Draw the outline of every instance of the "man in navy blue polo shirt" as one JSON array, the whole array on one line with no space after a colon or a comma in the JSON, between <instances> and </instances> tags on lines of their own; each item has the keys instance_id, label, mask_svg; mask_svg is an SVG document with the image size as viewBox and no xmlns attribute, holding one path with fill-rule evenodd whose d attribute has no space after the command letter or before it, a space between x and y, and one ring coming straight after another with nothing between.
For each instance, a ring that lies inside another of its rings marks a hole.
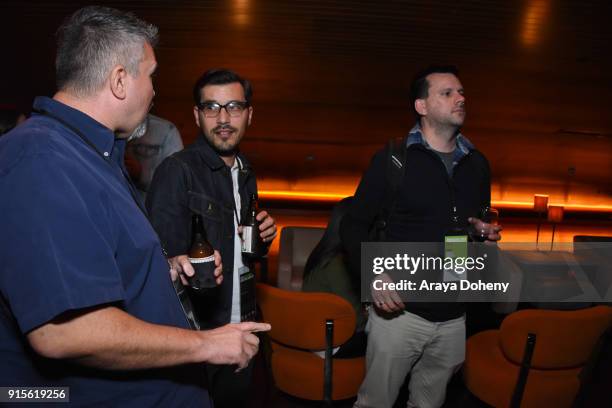
<instances>
[{"instance_id":1,"label":"man in navy blue polo shirt","mask_svg":"<svg viewBox=\"0 0 612 408\"><path fill-rule=\"evenodd\" d=\"M0 334L0 387L70 386L70 401L79 405L122 406L210 406L202 363L231 364L244 369L259 347L255 331L270 330L267 324L249 322L227 325L211 331L192 331L176 296L161 246L130 183L122 163L126 137L145 119L154 95L151 77L157 66L153 50L158 29L128 13L101 7L87 7L74 13L59 29L56 68L58 91L53 98L36 98L32 118L0 139ZM218 284L222 265L217 261Z\"/></svg>"}]
</instances>

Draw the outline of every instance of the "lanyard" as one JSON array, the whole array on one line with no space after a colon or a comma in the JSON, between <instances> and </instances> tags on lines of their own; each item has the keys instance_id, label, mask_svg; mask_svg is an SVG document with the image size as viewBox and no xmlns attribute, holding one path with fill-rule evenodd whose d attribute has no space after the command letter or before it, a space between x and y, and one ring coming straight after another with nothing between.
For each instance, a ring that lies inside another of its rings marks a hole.
<instances>
[{"instance_id":1,"label":"lanyard","mask_svg":"<svg viewBox=\"0 0 612 408\"><path fill-rule=\"evenodd\" d=\"M238 202L242 203L241 202L240 189L240 185L239 175L236 176L236 185L234 186L233 168L230 168L230 177L232 181L232 194L234 203L233 208L236 219L237 225L241 225L240 222L240 215L237 210L236 199L236 191L238 194ZM242 163L236 155L235 161L236 160L238 164L238 174L242 169ZM242 213L242 207L241 210Z\"/></svg>"},{"instance_id":2,"label":"lanyard","mask_svg":"<svg viewBox=\"0 0 612 408\"><path fill-rule=\"evenodd\" d=\"M435 158L439 162L443 165L446 176L446 182L449 189L450 198L451 210L450 218L454 227L453 228L457 230L461 230L462 228L460 225L459 221L456 198L455 190L454 175L455 169L458 163L453 165L452 170L450 174L448 174L445 163L439 155L434 150L427 146L423 146L425 150Z\"/></svg>"},{"instance_id":3,"label":"lanyard","mask_svg":"<svg viewBox=\"0 0 612 408\"><path fill-rule=\"evenodd\" d=\"M237 225L241 225L240 223L240 219L239 215L235 206L234 207L234 213L236 218L237 224Z\"/></svg>"}]
</instances>

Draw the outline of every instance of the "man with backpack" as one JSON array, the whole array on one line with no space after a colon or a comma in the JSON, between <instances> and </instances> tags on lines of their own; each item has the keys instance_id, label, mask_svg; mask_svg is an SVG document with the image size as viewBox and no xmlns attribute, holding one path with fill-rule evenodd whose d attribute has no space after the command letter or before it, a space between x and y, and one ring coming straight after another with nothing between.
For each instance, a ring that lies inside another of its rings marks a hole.
<instances>
[{"instance_id":1,"label":"man with backpack","mask_svg":"<svg viewBox=\"0 0 612 408\"><path fill-rule=\"evenodd\" d=\"M341 235L354 279L359 283L361 242L371 241L370 231L378 229L378 240L388 242L443 242L450 232L465 231L471 225L485 233L486 240L495 241L500 239L500 227L484 223L476 217L481 209L490 205L490 172L487 160L460 131L466 115L464 91L454 66L431 66L416 75L410 90L412 107L417 117L417 123L401 142L393 141L374 156L357 189L353 203L341 225ZM372 291L374 301L367 324L368 340L366 359L366 375L354 407L392 408L407 374L410 375L408 407L439 407L444 403L447 383L463 362L465 353L465 305L460 303L403 302L395 291Z\"/></svg>"}]
</instances>

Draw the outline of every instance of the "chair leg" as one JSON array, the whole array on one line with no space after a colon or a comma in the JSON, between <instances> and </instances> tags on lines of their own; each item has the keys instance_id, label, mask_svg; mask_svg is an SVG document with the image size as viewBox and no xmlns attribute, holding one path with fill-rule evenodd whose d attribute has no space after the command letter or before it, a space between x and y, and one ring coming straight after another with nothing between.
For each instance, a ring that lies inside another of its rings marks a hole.
<instances>
[{"instance_id":1,"label":"chair leg","mask_svg":"<svg viewBox=\"0 0 612 408\"><path fill-rule=\"evenodd\" d=\"M527 336L524 354L516 385L512 397L510 407L513 408L520 408L530 368L536 341L536 335L530 332Z\"/></svg>"},{"instance_id":2,"label":"chair leg","mask_svg":"<svg viewBox=\"0 0 612 408\"><path fill-rule=\"evenodd\" d=\"M326 320L326 324L325 328L326 334L326 344L324 364L324 400L327 405L331 406L332 402L332 385L333 343L333 338L334 324L333 320Z\"/></svg>"}]
</instances>

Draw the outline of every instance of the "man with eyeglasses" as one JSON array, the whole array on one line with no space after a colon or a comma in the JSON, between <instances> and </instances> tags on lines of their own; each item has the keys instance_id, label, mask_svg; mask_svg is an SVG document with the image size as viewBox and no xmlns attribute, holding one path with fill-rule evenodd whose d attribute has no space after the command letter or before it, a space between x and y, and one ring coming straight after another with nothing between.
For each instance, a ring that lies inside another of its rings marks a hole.
<instances>
[{"instance_id":1,"label":"man with eyeglasses","mask_svg":"<svg viewBox=\"0 0 612 408\"><path fill-rule=\"evenodd\" d=\"M175 293L162 247L128 178L122 163L126 137L144 120L155 96L152 77L158 66L154 51L159 29L130 13L98 5L79 9L66 19L57 31L56 73L57 91L52 97L36 97L31 118L0 138L0 387L0 404L16 405L24 400L39 405L47 401L67 402L75 406L122 407L188 407L207 408L212 406L204 371L204 364L234 364L245 368L257 351L259 340L254 332L270 329L268 324L250 322L231 324L208 331L193 331Z\"/></svg>"},{"instance_id":2,"label":"man with eyeglasses","mask_svg":"<svg viewBox=\"0 0 612 408\"><path fill-rule=\"evenodd\" d=\"M206 72L196 82L193 91L195 105L193 111L196 125L200 128L200 134L194 144L164 160L156 170L147 198L147 206L152 222L167 250L175 274L186 284L186 277L193 276L194 270L187 255L190 245L190 228L193 213L201 215L208 240L215 249L219 250L224 267L224 279L220 286L199 297L192 297L196 313L203 328L219 327L229 322L239 322L245 305L241 304L241 290L249 273L249 261L243 257L241 250L240 222L246 215L249 197L257 192L256 179L250 164L239 151L239 144L251 122L253 111L251 104L252 89L250 83L233 72L225 69L214 69ZM216 407L238 408L244 405L250 383L253 364L237 373L234 366L207 366L209 385ZM277 230L274 219L264 210L256 216L260 223L260 236L268 247L276 235Z\"/></svg>"},{"instance_id":3,"label":"man with eyeglasses","mask_svg":"<svg viewBox=\"0 0 612 408\"><path fill-rule=\"evenodd\" d=\"M140 193L144 199L149 188L153 175L156 169L163 160L170 155L183 149L183 143L179 132L175 125L169 121L149 113L146 118L134 131L129 137L126 147L125 163L128 171Z\"/></svg>"}]
</instances>

